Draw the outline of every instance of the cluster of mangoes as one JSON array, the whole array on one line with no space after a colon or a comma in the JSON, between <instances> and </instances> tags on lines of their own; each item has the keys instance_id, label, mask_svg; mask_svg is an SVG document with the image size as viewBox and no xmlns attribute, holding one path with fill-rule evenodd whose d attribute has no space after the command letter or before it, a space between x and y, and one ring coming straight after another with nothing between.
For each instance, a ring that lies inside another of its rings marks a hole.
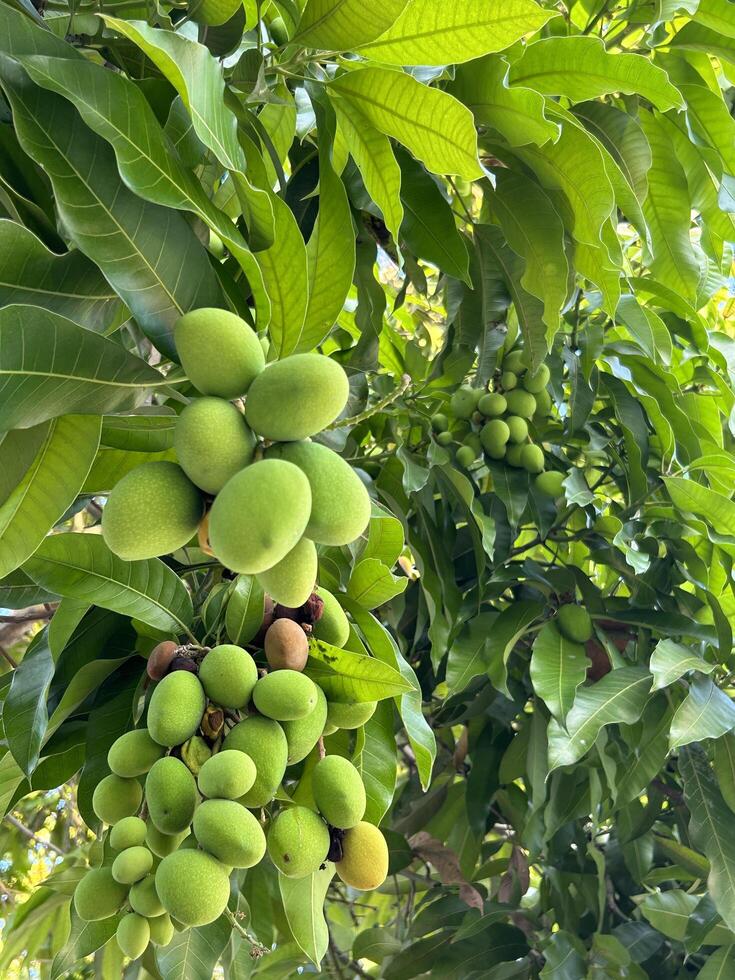
<instances>
[{"instance_id":1,"label":"cluster of mangoes","mask_svg":"<svg viewBox=\"0 0 735 980\"><path fill-rule=\"evenodd\" d=\"M335 360L317 353L297 354L266 364L263 346L255 332L238 316L219 309L201 309L185 314L175 326L174 337L181 364L201 397L194 397L181 412L175 428L174 446L178 462L159 461L142 464L125 475L112 489L102 515L102 533L111 551L129 561L165 555L184 546L194 537L229 570L257 576L264 590L277 602L294 608L303 604L313 590L317 574L317 544L340 546L356 541L368 525L372 506L366 487L348 463L328 447L309 441L342 413L349 394L348 376Z\"/></svg>"},{"instance_id":2,"label":"cluster of mangoes","mask_svg":"<svg viewBox=\"0 0 735 980\"><path fill-rule=\"evenodd\" d=\"M108 752L109 775L100 780L93 794L93 811L108 830L101 866L89 870L75 890L74 904L83 920L101 920L121 913L116 938L124 955L138 958L150 943L167 945L176 931L213 922L227 909L231 873L269 859L285 877L306 877L333 860L340 879L355 889L373 889L386 880L389 850L380 829L365 821L366 792L359 770L343 755L325 753L323 735L363 725L375 711L376 703L332 703L306 672L310 640L294 610L274 608L264 621L263 652L267 667L260 668L248 650L230 643L207 648L177 647L172 640L160 643L149 656L148 675L159 679L148 702L146 726L123 733ZM334 595L321 588L310 608L319 610L310 633L337 647L346 643L351 626ZM289 802L287 790L298 777L299 802ZM292 775L286 769L307 759L311 760Z\"/></svg>"},{"instance_id":3,"label":"cluster of mangoes","mask_svg":"<svg viewBox=\"0 0 735 980\"><path fill-rule=\"evenodd\" d=\"M512 350L504 356L501 367L486 388L464 385L455 391L450 400L447 414L437 413L432 418L432 426L437 444L447 447L457 445L455 457L459 465L468 469L482 456L525 470L535 478L535 484L540 493L556 498L563 493L562 485L566 474L557 470L545 470L546 460L543 448L533 440L535 424L543 422L551 412L552 402L547 388L550 378L549 367L544 363L532 372L525 366L523 350Z\"/></svg>"}]
</instances>

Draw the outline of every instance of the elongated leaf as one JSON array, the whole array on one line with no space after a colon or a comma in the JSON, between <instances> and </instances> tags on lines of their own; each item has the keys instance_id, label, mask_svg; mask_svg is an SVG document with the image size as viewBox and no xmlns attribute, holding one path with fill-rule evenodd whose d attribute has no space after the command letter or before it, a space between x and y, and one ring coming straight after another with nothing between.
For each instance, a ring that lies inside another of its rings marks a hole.
<instances>
[{"instance_id":1,"label":"elongated leaf","mask_svg":"<svg viewBox=\"0 0 735 980\"><path fill-rule=\"evenodd\" d=\"M698 974L698 980L733 980L735 977L735 945L728 945L720 948L714 951L708 958L705 964Z\"/></svg>"},{"instance_id":2,"label":"elongated leaf","mask_svg":"<svg viewBox=\"0 0 735 980\"><path fill-rule=\"evenodd\" d=\"M477 155L477 140L471 113L460 103L448 94L421 84L405 73L377 68L365 68L345 73L329 85L330 96L348 100L358 106L365 117L380 131L402 143L434 173L455 175L469 179L481 176L482 172Z\"/></svg>"},{"instance_id":3,"label":"elongated leaf","mask_svg":"<svg viewBox=\"0 0 735 980\"><path fill-rule=\"evenodd\" d=\"M502 611L489 632L486 653L488 665L487 672L492 683L510 698L510 694L507 689L507 663L510 655L518 642L527 631L529 626L542 614L544 608L537 602L517 601Z\"/></svg>"},{"instance_id":4,"label":"elongated leaf","mask_svg":"<svg viewBox=\"0 0 735 980\"><path fill-rule=\"evenodd\" d=\"M104 446L127 451L142 452L161 452L172 448L174 431L178 417L174 414L150 415L142 414L138 415L103 416L101 442Z\"/></svg>"},{"instance_id":5,"label":"elongated leaf","mask_svg":"<svg viewBox=\"0 0 735 980\"><path fill-rule=\"evenodd\" d=\"M32 83L21 67L4 56L0 60L0 81L12 106L16 133L25 151L51 175L55 201L67 231L79 249L94 261L159 349L168 356L176 354L171 335L175 320L189 308L222 305L221 291L203 247L188 224L177 212L145 202L127 189L120 180L112 150L86 127L76 111L65 99L44 91ZM32 50L14 51L17 55L36 53Z\"/></svg>"},{"instance_id":6,"label":"elongated leaf","mask_svg":"<svg viewBox=\"0 0 735 980\"><path fill-rule=\"evenodd\" d=\"M404 548L404 535L403 528L399 520L387 511L373 504L373 511L368 530L368 540L362 554L363 558L376 558L390 567L395 564Z\"/></svg>"},{"instance_id":7,"label":"elongated leaf","mask_svg":"<svg viewBox=\"0 0 735 980\"><path fill-rule=\"evenodd\" d=\"M114 935L121 917L120 914L97 921L85 921L81 919L72 910L71 921L71 931L64 947L55 957L51 965L51 980L68 975L77 964L106 944Z\"/></svg>"},{"instance_id":8,"label":"elongated leaf","mask_svg":"<svg viewBox=\"0 0 735 980\"><path fill-rule=\"evenodd\" d=\"M650 669L654 677L654 684L652 690L659 690L672 684L689 671L698 671L704 673L711 673L714 669L714 665L708 663L688 648L669 639L664 639L658 643L650 661Z\"/></svg>"},{"instance_id":9,"label":"elongated leaf","mask_svg":"<svg viewBox=\"0 0 735 980\"><path fill-rule=\"evenodd\" d=\"M682 750L679 757L679 768L683 779L685 797L690 814L690 830L693 840L709 860L711 868L707 883L710 895L726 926L731 930L735 930L735 840L729 830L731 815L717 787L705 754L699 747L693 746Z\"/></svg>"},{"instance_id":10,"label":"elongated leaf","mask_svg":"<svg viewBox=\"0 0 735 980\"><path fill-rule=\"evenodd\" d=\"M29 427L60 415L83 412L93 414L133 408L144 400L151 390L166 383L162 375L139 358L128 353L119 345L60 316L35 307L8 307L0 311L0 428Z\"/></svg>"},{"instance_id":11,"label":"elongated leaf","mask_svg":"<svg viewBox=\"0 0 735 980\"><path fill-rule=\"evenodd\" d=\"M690 683L688 695L679 706L672 720L670 735L670 746L672 750L680 746L711 738L718 738L735 727L735 703L708 678L696 675Z\"/></svg>"},{"instance_id":12,"label":"elongated leaf","mask_svg":"<svg viewBox=\"0 0 735 980\"><path fill-rule=\"evenodd\" d=\"M727 497L691 480L680 477L664 477L664 483L673 503L680 511L697 516L704 520L719 534L735 537L735 503Z\"/></svg>"},{"instance_id":13,"label":"elongated leaf","mask_svg":"<svg viewBox=\"0 0 735 980\"><path fill-rule=\"evenodd\" d=\"M573 705L578 686L584 681L590 663L582 646L567 640L553 623L547 623L538 634L534 642L530 668L531 680L535 691L556 718L562 722Z\"/></svg>"},{"instance_id":14,"label":"elongated leaf","mask_svg":"<svg viewBox=\"0 0 735 980\"><path fill-rule=\"evenodd\" d=\"M3 727L10 751L26 776L30 777L39 761L40 751L48 720L46 700L54 672L54 660L49 646L47 631L38 635L30 645L23 659L13 673L12 682L3 706Z\"/></svg>"},{"instance_id":15,"label":"elongated leaf","mask_svg":"<svg viewBox=\"0 0 735 980\"><path fill-rule=\"evenodd\" d=\"M489 665L487 650L490 635L497 617L495 613L482 613L468 621L449 649L446 672L447 685L452 693L462 691L473 678L484 673Z\"/></svg>"},{"instance_id":16,"label":"elongated leaf","mask_svg":"<svg viewBox=\"0 0 735 980\"><path fill-rule=\"evenodd\" d=\"M193 616L191 600L182 582L174 572L158 559L152 559L128 562L118 558L109 550L100 535L92 534L64 533L48 538L23 568L35 581L62 596L91 599L99 606L141 620L156 629L184 633Z\"/></svg>"},{"instance_id":17,"label":"elongated leaf","mask_svg":"<svg viewBox=\"0 0 735 980\"><path fill-rule=\"evenodd\" d=\"M735 13L729 0L700 0L697 6L696 15L696 21L700 24L727 37L735 38Z\"/></svg>"},{"instance_id":18,"label":"elongated leaf","mask_svg":"<svg viewBox=\"0 0 735 980\"><path fill-rule=\"evenodd\" d=\"M308 0L299 24L294 40L303 45L337 51L350 50L383 34L402 12L408 0L387 0L379 5L366 6L359 0Z\"/></svg>"},{"instance_id":19,"label":"elongated leaf","mask_svg":"<svg viewBox=\"0 0 735 980\"><path fill-rule=\"evenodd\" d=\"M239 575L233 585L228 599L225 616L225 626L228 636L232 643L242 646L250 642L262 626L264 610L264 593L255 576Z\"/></svg>"},{"instance_id":20,"label":"elongated leaf","mask_svg":"<svg viewBox=\"0 0 735 980\"><path fill-rule=\"evenodd\" d=\"M366 609L372 609L386 602L405 591L409 580L404 576L398 576L393 574L390 569L377 559L368 558L361 561L354 567L348 584L347 591L348 596L353 599Z\"/></svg>"},{"instance_id":21,"label":"elongated leaf","mask_svg":"<svg viewBox=\"0 0 735 980\"><path fill-rule=\"evenodd\" d=\"M735 63L735 37L731 31L720 33L719 29L713 29L709 26L691 21L683 26L674 36L669 43L674 48L682 48L686 50L701 51L708 55L716 56L732 63Z\"/></svg>"},{"instance_id":22,"label":"elongated leaf","mask_svg":"<svg viewBox=\"0 0 735 980\"><path fill-rule=\"evenodd\" d=\"M614 723L632 724L639 718L647 700L652 681L650 674L644 668L624 667L612 671L592 686L580 688L566 719L566 732L555 721L549 725L549 763L550 769L573 764L592 747L602 727Z\"/></svg>"},{"instance_id":23,"label":"elongated leaf","mask_svg":"<svg viewBox=\"0 0 735 980\"><path fill-rule=\"evenodd\" d=\"M54 525L65 513L79 494L98 448L102 419L94 416L72 416L55 419L49 428L47 437L22 481L0 509L0 576L4 577L30 557Z\"/></svg>"},{"instance_id":24,"label":"elongated leaf","mask_svg":"<svg viewBox=\"0 0 735 980\"><path fill-rule=\"evenodd\" d=\"M210 980L231 936L232 928L227 918L223 915L212 923L201 927L183 930L174 934L174 938L168 946L156 948L156 963L163 976L168 980Z\"/></svg>"},{"instance_id":25,"label":"elongated leaf","mask_svg":"<svg viewBox=\"0 0 735 980\"><path fill-rule=\"evenodd\" d=\"M728 732L716 740L714 744L714 755L713 766L719 789L725 801L730 809L735 813L735 734Z\"/></svg>"},{"instance_id":26,"label":"elongated leaf","mask_svg":"<svg viewBox=\"0 0 735 980\"><path fill-rule=\"evenodd\" d=\"M397 773L395 762L396 754L396 743L394 731L395 713L393 704L384 700L378 704L375 712L368 722L358 730L354 754L352 761L360 773L366 792L367 804L363 819L378 826L390 806L395 792Z\"/></svg>"},{"instance_id":27,"label":"elongated leaf","mask_svg":"<svg viewBox=\"0 0 735 980\"><path fill-rule=\"evenodd\" d=\"M329 932L323 911L326 894L335 872L334 865L328 862L326 867L304 878L296 879L287 877L279 873L279 887L284 909L290 930L298 945L313 963L318 967L326 953L329 941Z\"/></svg>"},{"instance_id":28,"label":"elongated leaf","mask_svg":"<svg viewBox=\"0 0 735 980\"><path fill-rule=\"evenodd\" d=\"M376 40L361 46L361 53L384 64L405 65L441 65L465 62L491 52L500 51L543 26L556 12L542 9L532 0L506 0L500 5L489 5L483 0L464 0L461 4L437 3L432 0L412 0L392 26Z\"/></svg>"},{"instance_id":29,"label":"elongated leaf","mask_svg":"<svg viewBox=\"0 0 735 980\"><path fill-rule=\"evenodd\" d=\"M0 504L4 504L21 482L36 458L48 435L50 423L46 422L29 428L17 429L6 432L0 438Z\"/></svg>"},{"instance_id":30,"label":"elongated leaf","mask_svg":"<svg viewBox=\"0 0 735 980\"><path fill-rule=\"evenodd\" d=\"M101 330L111 322L120 306L119 300L96 266L79 251L75 250L59 255L53 253L28 229L12 221L0 220L0 306L19 305L38 306L85 324L88 329Z\"/></svg>"},{"instance_id":31,"label":"elongated leaf","mask_svg":"<svg viewBox=\"0 0 735 980\"><path fill-rule=\"evenodd\" d=\"M391 697L397 697L412 687L396 669L378 659L338 648L310 636L309 641L309 661L304 672L319 683L330 700L342 702L380 700Z\"/></svg>"},{"instance_id":32,"label":"elongated leaf","mask_svg":"<svg viewBox=\"0 0 735 980\"><path fill-rule=\"evenodd\" d=\"M54 601L57 597L52 593L39 587L22 569L17 569L8 576L0 580L0 605L5 608L14 609L24 609L35 604Z\"/></svg>"},{"instance_id":33,"label":"elongated leaf","mask_svg":"<svg viewBox=\"0 0 735 980\"><path fill-rule=\"evenodd\" d=\"M647 175L651 165L651 151L645 136L638 121L627 113L600 101L580 103L574 107L574 114L607 150L616 161L629 185L633 188L639 202L644 201L647 191Z\"/></svg>"},{"instance_id":34,"label":"elongated leaf","mask_svg":"<svg viewBox=\"0 0 735 980\"><path fill-rule=\"evenodd\" d=\"M641 95L662 111L684 107L684 99L663 70L646 57L636 54L608 52L601 38L580 36L560 36L541 39L527 46L521 58L512 65L509 82L534 89L548 95L563 95L574 103L617 92Z\"/></svg>"}]
</instances>

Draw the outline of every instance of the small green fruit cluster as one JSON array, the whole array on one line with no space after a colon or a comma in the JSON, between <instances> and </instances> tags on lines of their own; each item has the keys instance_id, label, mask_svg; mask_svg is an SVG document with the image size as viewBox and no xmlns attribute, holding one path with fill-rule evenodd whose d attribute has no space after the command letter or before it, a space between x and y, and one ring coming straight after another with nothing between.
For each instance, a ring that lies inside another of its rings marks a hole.
<instances>
[{"instance_id":1,"label":"small green fruit cluster","mask_svg":"<svg viewBox=\"0 0 735 980\"><path fill-rule=\"evenodd\" d=\"M178 462L162 461L143 464L126 474L112 489L103 512L102 533L112 552L128 561L165 555L186 545L198 531L201 545L233 572L257 575L264 589L278 602L293 607L303 604L314 589L317 571L316 544L339 546L353 542L366 530L372 508L366 487L348 463L328 447L309 441L343 412L349 393L348 378L334 359L315 353L293 355L267 365L260 339L244 320L224 310L201 309L185 314L175 326L174 336L181 363L201 397L194 397L181 413L175 429L174 446Z\"/></svg>"},{"instance_id":2,"label":"small green fruit cluster","mask_svg":"<svg viewBox=\"0 0 735 980\"><path fill-rule=\"evenodd\" d=\"M455 459L460 466L469 469L482 457L525 470L534 477L537 489L548 496L557 497L563 493L565 474L554 470L545 470L545 455L542 447L533 440L536 425L549 416L552 404L547 388L551 376L546 363L532 372L525 368L522 351L514 350L506 354L499 370L487 389L465 385L455 391L450 400L447 414L439 413L432 417L432 426L437 444L447 447L457 445Z\"/></svg>"}]
</instances>

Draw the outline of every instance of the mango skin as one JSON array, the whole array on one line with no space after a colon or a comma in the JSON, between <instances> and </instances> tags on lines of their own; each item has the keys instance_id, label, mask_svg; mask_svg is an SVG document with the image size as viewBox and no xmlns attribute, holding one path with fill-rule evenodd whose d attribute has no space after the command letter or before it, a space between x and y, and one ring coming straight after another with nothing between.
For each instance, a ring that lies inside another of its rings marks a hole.
<instances>
[{"instance_id":1,"label":"mango skin","mask_svg":"<svg viewBox=\"0 0 735 980\"><path fill-rule=\"evenodd\" d=\"M165 834L158 830L152 822L147 823L146 840L146 845L157 857L162 858L175 851L183 842L189 834L189 827L176 834Z\"/></svg>"},{"instance_id":2,"label":"mango skin","mask_svg":"<svg viewBox=\"0 0 735 980\"><path fill-rule=\"evenodd\" d=\"M128 957L135 959L142 955L147 947L150 940L150 928L146 919L135 913L129 913L120 920L116 933L116 937L119 948Z\"/></svg>"},{"instance_id":3,"label":"mango skin","mask_svg":"<svg viewBox=\"0 0 735 980\"><path fill-rule=\"evenodd\" d=\"M181 364L194 387L205 395L212 395L227 399L236 398L246 393L255 379L265 367L265 357L257 336L245 321L231 312L219 309L203 308L186 313L178 320L174 328L174 339Z\"/></svg>"},{"instance_id":4,"label":"mango skin","mask_svg":"<svg viewBox=\"0 0 735 980\"><path fill-rule=\"evenodd\" d=\"M535 484L540 493L555 498L565 495L563 484L567 474L557 471L547 471L541 473L536 477Z\"/></svg>"},{"instance_id":5,"label":"mango skin","mask_svg":"<svg viewBox=\"0 0 735 980\"><path fill-rule=\"evenodd\" d=\"M316 591L318 596L323 600L324 606L322 615L313 626L313 636L331 645L342 648L349 638L350 624L342 607L333 594L320 586Z\"/></svg>"},{"instance_id":6,"label":"mango skin","mask_svg":"<svg viewBox=\"0 0 735 980\"><path fill-rule=\"evenodd\" d=\"M193 735L199 728L206 704L206 700L203 688L197 677L188 671L179 670L165 676L157 685L149 702L147 721L149 732L154 741L163 746L169 747L181 744Z\"/></svg>"},{"instance_id":7,"label":"mango skin","mask_svg":"<svg viewBox=\"0 0 735 980\"><path fill-rule=\"evenodd\" d=\"M557 612L556 623L558 628L562 635L572 642L585 643L592 637L593 630L591 618L584 608L573 603L561 605Z\"/></svg>"},{"instance_id":8,"label":"mango skin","mask_svg":"<svg viewBox=\"0 0 735 980\"><path fill-rule=\"evenodd\" d=\"M293 355L272 363L256 378L249 391L245 407L245 417L251 428L262 437L279 442L292 442L307 438L319 432L336 419L345 407L349 394L349 384L345 372L335 360L319 354L308 353Z\"/></svg>"},{"instance_id":9,"label":"mango skin","mask_svg":"<svg viewBox=\"0 0 735 980\"><path fill-rule=\"evenodd\" d=\"M80 918L86 921L97 921L108 917L116 913L124 903L127 893L127 887L115 881L110 867L102 867L89 870L78 884L74 892L74 904L76 911Z\"/></svg>"},{"instance_id":10,"label":"mango skin","mask_svg":"<svg viewBox=\"0 0 735 980\"><path fill-rule=\"evenodd\" d=\"M216 704L226 708L239 709L245 707L249 701L258 677L257 667L251 655L244 649L233 644L221 644L211 649L206 655L200 666L199 680L208 698Z\"/></svg>"},{"instance_id":11,"label":"mango skin","mask_svg":"<svg viewBox=\"0 0 735 980\"><path fill-rule=\"evenodd\" d=\"M119 853L112 864L112 874L117 882L127 885L131 885L143 878L149 873L153 865L153 855L145 846L135 846L126 849Z\"/></svg>"},{"instance_id":12,"label":"mango skin","mask_svg":"<svg viewBox=\"0 0 735 980\"><path fill-rule=\"evenodd\" d=\"M207 798L233 800L239 799L253 787L257 774L255 764L247 753L231 750L218 752L205 762L198 776L199 791Z\"/></svg>"},{"instance_id":13,"label":"mango skin","mask_svg":"<svg viewBox=\"0 0 735 980\"><path fill-rule=\"evenodd\" d=\"M199 799L194 778L184 763L172 756L168 756L155 763L146 780L146 798L150 819L159 831L166 834L181 834L191 823Z\"/></svg>"},{"instance_id":14,"label":"mango skin","mask_svg":"<svg viewBox=\"0 0 735 980\"><path fill-rule=\"evenodd\" d=\"M92 801L93 810L99 819L106 824L113 825L124 818L135 814L139 808L142 801L143 790L137 780L131 779L125 779L114 774L110 774L102 779L95 788Z\"/></svg>"},{"instance_id":15,"label":"mango skin","mask_svg":"<svg viewBox=\"0 0 735 980\"><path fill-rule=\"evenodd\" d=\"M145 843L147 826L139 816L128 816L115 824L110 831L109 842L112 849L116 851L122 851L128 848Z\"/></svg>"},{"instance_id":16,"label":"mango skin","mask_svg":"<svg viewBox=\"0 0 735 980\"><path fill-rule=\"evenodd\" d=\"M307 476L311 488L312 500L311 514L305 532L306 536L317 543L338 546L348 544L360 537L368 526L371 513L371 502L367 489L355 471L344 459L327 447L314 442L297 442L277 446L267 451L269 457L284 459L297 465Z\"/></svg>"},{"instance_id":17,"label":"mango skin","mask_svg":"<svg viewBox=\"0 0 735 980\"><path fill-rule=\"evenodd\" d=\"M520 457L522 467L532 474L540 474L544 468L544 456L543 451L539 446L532 444L524 445Z\"/></svg>"},{"instance_id":18,"label":"mango skin","mask_svg":"<svg viewBox=\"0 0 735 980\"><path fill-rule=\"evenodd\" d=\"M132 885L128 894L128 900L133 910L139 914L148 917L160 916L165 912L156 891L154 874L148 874L147 876Z\"/></svg>"},{"instance_id":19,"label":"mango skin","mask_svg":"<svg viewBox=\"0 0 735 980\"><path fill-rule=\"evenodd\" d=\"M193 827L195 835L201 847L226 865L235 868L249 868L259 863L265 854L266 844L265 836L259 822L251 812L239 803L232 800L206 800L199 807L195 815Z\"/></svg>"},{"instance_id":20,"label":"mango skin","mask_svg":"<svg viewBox=\"0 0 735 980\"><path fill-rule=\"evenodd\" d=\"M506 394L508 412L513 415L516 415L528 420L532 418L537 408L537 403L535 398L529 391L518 389Z\"/></svg>"},{"instance_id":21,"label":"mango skin","mask_svg":"<svg viewBox=\"0 0 735 980\"><path fill-rule=\"evenodd\" d=\"M313 873L326 861L330 845L330 836L326 824L314 811L302 806L292 806L280 812L271 826L268 835L268 853L276 867L287 877L300 878Z\"/></svg>"},{"instance_id":22,"label":"mango skin","mask_svg":"<svg viewBox=\"0 0 735 980\"><path fill-rule=\"evenodd\" d=\"M280 725L271 719L253 714L236 725L224 739L222 750L238 750L247 754L255 764L257 775L252 788L241 797L239 802L246 807L262 807L273 799L285 773L288 751L286 737Z\"/></svg>"},{"instance_id":23,"label":"mango skin","mask_svg":"<svg viewBox=\"0 0 735 980\"><path fill-rule=\"evenodd\" d=\"M288 754L287 761L289 765L302 761L311 751L324 731L327 717L327 701L323 691L319 686L315 684L317 696L316 706L306 717L297 720L281 722L286 737L288 748Z\"/></svg>"},{"instance_id":24,"label":"mango skin","mask_svg":"<svg viewBox=\"0 0 735 980\"><path fill-rule=\"evenodd\" d=\"M207 493L216 494L233 475L252 462L256 441L255 437L246 424L242 415L231 403L223 399L211 397L204 397L193 400L185 407L178 420L174 434L174 446L179 464L192 483Z\"/></svg>"},{"instance_id":25,"label":"mango skin","mask_svg":"<svg viewBox=\"0 0 735 980\"><path fill-rule=\"evenodd\" d=\"M304 536L289 553L275 565L257 576L258 580L264 591L277 603L293 608L303 605L308 599L314 588L318 570L318 558L314 542Z\"/></svg>"},{"instance_id":26,"label":"mango skin","mask_svg":"<svg viewBox=\"0 0 735 980\"><path fill-rule=\"evenodd\" d=\"M148 923L150 931L150 942L158 946L167 946L173 938L175 930L170 917L167 913L163 912L162 914L149 918Z\"/></svg>"},{"instance_id":27,"label":"mango skin","mask_svg":"<svg viewBox=\"0 0 735 980\"><path fill-rule=\"evenodd\" d=\"M114 554L126 560L146 559L169 554L184 546L196 532L204 509L201 494L179 466L169 461L156 461L142 464L129 472L116 483L109 495L103 510L101 525L104 540Z\"/></svg>"},{"instance_id":28,"label":"mango skin","mask_svg":"<svg viewBox=\"0 0 735 980\"><path fill-rule=\"evenodd\" d=\"M149 771L152 766L164 753L164 748L152 739L147 729L137 729L123 734L115 741L108 752L107 761L112 772L120 776L129 778L142 775Z\"/></svg>"},{"instance_id":29,"label":"mango skin","mask_svg":"<svg viewBox=\"0 0 735 980\"><path fill-rule=\"evenodd\" d=\"M227 905L230 893L229 876L222 864L209 854L194 849L180 849L163 859L156 872L156 889L167 913L174 919L188 927L208 924L219 917Z\"/></svg>"},{"instance_id":30,"label":"mango skin","mask_svg":"<svg viewBox=\"0 0 735 980\"><path fill-rule=\"evenodd\" d=\"M359 890L373 890L385 881L388 872L389 856L388 849L384 836L378 828L366 822L361 822L345 833L342 843L343 857L336 865L337 874L344 883Z\"/></svg>"},{"instance_id":31,"label":"mango skin","mask_svg":"<svg viewBox=\"0 0 735 980\"><path fill-rule=\"evenodd\" d=\"M266 675L258 680L253 692L253 702L260 713L277 721L293 721L307 717L314 710L317 701L316 686L313 681L301 672L284 669Z\"/></svg>"},{"instance_id":32,"label":"mango skin","mask_svg":"<svg viewBox=\"0 0 735 980\"><path fill-rule=\"evenodd\" d=\"M267 459L250 465L230 479L216 497L209 516L209 541L214 554L223 565L235 572L257 575L274 566L294 548L304 533L311 510L311 492L308 480L298 467L283 460Z\"/></svg>"},{"instance_id":33,"label":"mango skin","mask_svg":"<svg viewBox=\"0 0 735 980\"><path fill-rule=\"evenodd\" d=\"M353 730L365 724L373 715L377 706L377 701L351 702L347 703L333 702L328 702L327 722L339 729Z\"/></svg>"},{"instance_id":34,"label":"mango skin","mask_svg":"<svg viewBox=\"0 0 735 980\"><path fill-rule=\"evenodd\" d=\"M349 760L337 755L326 756L317 763L312 774L312 789L314 800L320 812L330 825L342 829L348 829L358 824L364 816L366 805L366 791L358 770Z\"/></svg>"}]
</instances>

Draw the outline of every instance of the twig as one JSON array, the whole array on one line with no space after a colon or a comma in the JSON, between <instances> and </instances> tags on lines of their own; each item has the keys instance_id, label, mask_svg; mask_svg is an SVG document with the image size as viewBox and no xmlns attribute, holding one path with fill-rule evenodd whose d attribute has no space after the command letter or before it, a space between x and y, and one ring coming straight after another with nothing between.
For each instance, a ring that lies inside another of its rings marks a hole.
<instances>
[{"instance_id":1,"label":"twig","mask_svg":"<svg viewBox=\"0 0 735 980\"><path fill-rule=\"evenodd\" d=\"M271 952L269 949L261 943L244 928L238 921L234 913L229 908L225 908L225 914L233 927L251 946L251 957L259 958Z\"/></svg>"},{"instance_id":2,"label":"twig","mask_svg":"<svg viewBox=\"0 0 735 980\"><path fill-rule=\"evenodd\" d=\"M10 665L14 669L18 667L18 662L6 651L4 647L0 646L0 654Z\"/></svg>"},{"instance_id":3,"label":"twig","mask_svg":"<svg viewBox=\"0 0 735 980\"><path fill-rule=\"evenodd\" d=\"M6 814L4 819L28 838L40 845L53 851L60 856L64 856L65 852L54 844L49 841L44 841L18 820L10 814Z\"/></svg>"},{"instance_id":4,"label":"twig","mask_svg":"<svg viewBox=\"0 0 735 980\"><path fill-rule=\"evenodd\" d=\"M399 385L391 393L381 400L357 415L348 418L340 419L327 426L327 431L354 425L366 420L384 409L393 403L407 391L412 382L410 375L404 374Z\"/></svg>"}]
</instances>

